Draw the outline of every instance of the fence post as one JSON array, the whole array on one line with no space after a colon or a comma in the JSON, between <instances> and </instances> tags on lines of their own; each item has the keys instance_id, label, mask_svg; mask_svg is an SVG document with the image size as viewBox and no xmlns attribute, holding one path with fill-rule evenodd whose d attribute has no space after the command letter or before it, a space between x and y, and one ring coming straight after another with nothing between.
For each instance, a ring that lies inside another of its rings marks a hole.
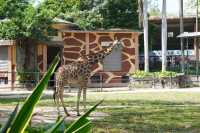
<instances>
[{"instance_id":1,"label":"fence post","mask_svg":"<svg viewBox=\"0 0 200 133\"><path fill-rule=\"evenodd\" d=\"M153 87L155 90L155 73L153 73Z\"/></svg>"},{"instance_id":2,"label":"fence post","mask_svg":"<svg viewBox=\"0 0 200 133\"><path fill-rule=\"evenodd\" d=\"M172 90L172 84L173 80L172 79L172 73L170 73L170 87Z\"/></svg>"},{"instance_id":3,"label":"fence post","mask_svg":"<svg viewBox=\"0 0 200 133\"><path fill-rule=\"evenodd\" d=\"M100 74L100 92L104 91L103 90L103 77L101 72Z\"/></svg>"}]
</instances>

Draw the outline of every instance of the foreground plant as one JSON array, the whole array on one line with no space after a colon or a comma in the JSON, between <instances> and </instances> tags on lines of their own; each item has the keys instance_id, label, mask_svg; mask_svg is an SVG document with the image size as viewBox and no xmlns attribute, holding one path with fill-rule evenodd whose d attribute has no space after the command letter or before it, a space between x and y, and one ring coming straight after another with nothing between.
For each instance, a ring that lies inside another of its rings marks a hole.
<instances>
[{"instance_id":1,"label":"foreground plant","mask_svg":"<svg viewBox=\"0 0 200 133\"><path fill-rule=\"evenodd\" d=\"M39 83L38 83L33 92L25 101L18 113L18 104L16 107L12 114L11 114L9 119L8 121L3 128L2 127L1 133L24 133L24 132L28 125L32 117L34 108L35 108L41 97L44 90L47 86L50 78L54 72L60 60L59 56L56 56L52 64L45 75L43 77ZM82 116L76 121L67 129L65 129L65 133L77 132L85 133L90 131L91 129L91 123L87 118L91 112L95 110L98 105L101 104L102 100ZM47 130L47 133L54 133L64 121L64 117L63 119L59 120L51 129Z\"/></svg>"}]
</instances>

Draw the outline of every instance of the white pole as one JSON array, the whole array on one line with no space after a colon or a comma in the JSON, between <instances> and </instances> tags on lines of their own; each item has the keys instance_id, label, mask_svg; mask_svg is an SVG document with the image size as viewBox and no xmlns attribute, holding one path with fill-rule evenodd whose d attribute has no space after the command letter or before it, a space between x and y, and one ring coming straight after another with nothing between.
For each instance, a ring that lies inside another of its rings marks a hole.
<instances>
[{"instance_id":1,"label":"white pole","mask_svg":"<svg viewBox=\"0 0 200 133\"><path fill-rule=\"evenodd\" d=\"M167 63L167 22L166 7L166 0L161 1L163 2L162 5L162 72L165 71L166 71Z\"/></svg>"},{"instance_id":2,"label":"white pole","mask_svg":"<svg viewBox=\"0 0 200 133\"><path fill-rule=\"evenodd\" d=\"M199 43L198 38L195 38L195 50L196 54L195 52L196 58L196 75L198 75L199 71ZM196 24L195 29L196 27L196 32L198 32L198 0L196 2L197 6L196 4Z\"/></svg>"},{"instance_id":3,"label":"white pole","mask_svg":"<svg viewBox=\"0 0 200 133\"><path fill-rule=\"evenodd\" d=\"M145 64L144 68L145 72L149 72L149 56L148 41L148 17L147 10L148 6L147 4L147 0L144 0L143 3L143 17L144 15L143 22L144 36L144 66Z\"/></svg>"},{"instance_id":4,"label":"white pole","mask_svg":"<svg viewBox=\"0 0 200 133\"><path fill-rule=\"evenodd\" d=\"M180 24L180 34L184 32L183 19L183 0L179 0L179 10ZM180 38L181 48L181 72L184 73L185 71L184 65L185 67L184 58L184 49L183 38Z\"/></svg>"}]
</instances>

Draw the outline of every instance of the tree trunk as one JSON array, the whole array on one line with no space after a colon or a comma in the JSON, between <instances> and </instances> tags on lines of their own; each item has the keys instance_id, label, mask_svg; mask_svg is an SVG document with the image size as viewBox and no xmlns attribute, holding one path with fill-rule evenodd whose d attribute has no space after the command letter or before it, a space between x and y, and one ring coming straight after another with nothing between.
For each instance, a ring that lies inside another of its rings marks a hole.
<instances>
[{"instance_id":1,"label":"tree trunk","mask_svg":"<svg viewBox=\"0 0 200 133\"><path fill-rule=\"evenodd\" d=\"M148 41L148 16L147 11L148 5L147 5L148 3L147 2L149 1L145 0L143 2L143 18L144 16L143 21L144 35L144 68L145 72L149 72L149 56Z\"/></svg>"},{"instance_id":2,"label":"tree trunk","mask_svg":"<svg viewBox=\"0 0 200 133\"><path fill-rule=\"evenodd\" d=\"M179 9L180 23L180 34L184 32L183 19L183 0L179 0ZM185 63L184 58L184 45L183 38L180 38L181 48L181 72L184 73L185 71L185 66L184 68L185 64L184 61Z\"/></svg>"},{"instance_id":3,"label":"tree trunk","mask_svg":"<svg viewBox=\"0 0 200 133\"><path fill-rule=\"evenodd\" d=\"M35 41L31 39L27 38L22 38L24 39L20 39L17 41L17 45L16 47L17 51L16 62L17 66L18 78L19 82L23 83L27 86L25 87L31 88L30 85L32 85L33 81L37 81L38 79L38 73L33 73L37 71L37 51L36 46L37 46Z\"/></svg>"},{"instance_id":4,"label":"tree trunk","mask_svg":"<svg viewBox=\"0 0 200 133\"><path fill-rule=\"evenodd\" d=\"M31 39L26 39L28 40L24 43L27 43L23 45L25 45L25 60L24 67L26 70L35 71L37 70L36 59L37 55L37 51L36 46L37 46L36 41Z\"/></svg>"},{"instance_id":5,"label":"tree trunk","mask_svg":"<svg viewBox=\"0 0 200 133\"><path fill-rule=\"evenodd\" d=\"M139 28L142 28L143 16L143 0L138 0L138 24Z\"/></svg>"},{"instance_id":6,"label":"tree trunk","mask_svg":"<svg viewBox=\"0 0 200 133\"><path fill-rule=\"evenodd\" d=\"M165 71L166 71L167 65L167 20L166 16L167 18L166 13L166 0L163 0L162 5L162 72Z\"/></svg>"}]
</instances>

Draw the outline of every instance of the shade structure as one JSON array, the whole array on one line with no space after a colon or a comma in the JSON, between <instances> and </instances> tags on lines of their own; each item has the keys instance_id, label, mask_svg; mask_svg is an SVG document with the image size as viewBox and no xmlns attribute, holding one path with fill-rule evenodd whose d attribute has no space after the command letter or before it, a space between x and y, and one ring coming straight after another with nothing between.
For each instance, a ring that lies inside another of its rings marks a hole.
<instances>
[{"instance_id":1,"label":"shade structure","mask_svg":"<svg viewBox=\"0 0 200 133\"><path fill-rule=\"evenodd\" d=\"M179 38L191 38L200 37L200 32L184 32L180 34L176 37Z\"/></svg>"}]
</instances>

